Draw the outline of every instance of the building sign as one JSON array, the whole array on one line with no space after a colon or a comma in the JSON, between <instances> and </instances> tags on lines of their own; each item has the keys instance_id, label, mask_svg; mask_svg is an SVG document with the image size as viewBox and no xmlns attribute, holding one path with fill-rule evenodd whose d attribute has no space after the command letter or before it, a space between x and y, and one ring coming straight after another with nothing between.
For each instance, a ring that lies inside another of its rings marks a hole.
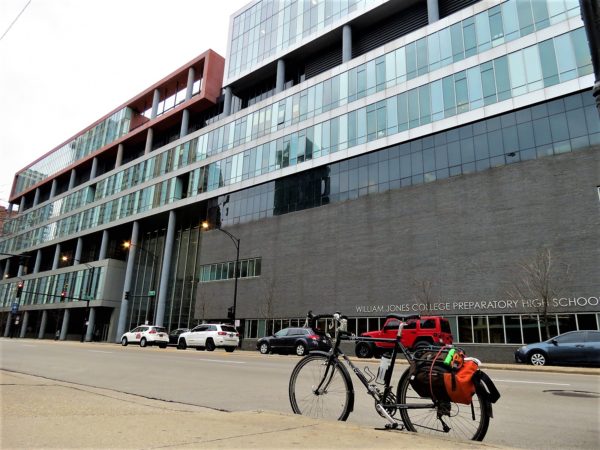
<instances>
[{"instance_id":1,"label":"building sign","mask_svg":"<svg viewBox=\"0 0 600 450\"><path fill-rule=\"evenodd\" d=\"M538 310L545 307L543 300L537 299L522 299L520 300L482 300L476 301L462 300L441 302L402 304L372 305L355 305L355 311L359 314L418 313L428 312L435 313L445 313L450 312L458 314L467 311L493 312L500 313L507 313L533 309ZM592 297L563 297L551 299L548 305L548 312L559 310L568 311L583 309L596 308L600 305L599 297L590 296Z\"/></svg>"}]
</instances>

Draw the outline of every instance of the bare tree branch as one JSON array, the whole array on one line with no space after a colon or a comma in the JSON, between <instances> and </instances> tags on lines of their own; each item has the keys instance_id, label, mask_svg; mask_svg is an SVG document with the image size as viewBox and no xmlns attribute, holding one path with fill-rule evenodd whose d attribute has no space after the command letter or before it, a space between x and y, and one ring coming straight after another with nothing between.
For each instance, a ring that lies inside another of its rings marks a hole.
<instances>
[{"instance_id":1,"label":"bare tree branch","mask_svg":"<svg viewBox=\"0 0 600 450\"><path fill-rule=\"evenodd\" d=\"M523 261L517 265L516 272L514 279L510 284L507 294L510 298L518 300L528 300L535 301L539 306L535 307L537 312L544 324L545 339L550 338L550 326L551 300L559 295L565 284L569 275L569 266L566 265L561 268L556 266L551 250L548 248L541 248L532 259Z\"/></svg>"}]
</instances>

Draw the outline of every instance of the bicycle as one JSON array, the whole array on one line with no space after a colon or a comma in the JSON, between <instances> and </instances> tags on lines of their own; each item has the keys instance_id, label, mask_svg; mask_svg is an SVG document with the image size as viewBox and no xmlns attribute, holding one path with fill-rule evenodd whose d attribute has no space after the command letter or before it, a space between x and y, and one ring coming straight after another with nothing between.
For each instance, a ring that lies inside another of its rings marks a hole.
<instances>
[{"instance_id":1,"label":"bicycle","mask_svg":"<svg viewBox=\"0 0 600 450\"><path fill-rule=\"evenodd\" d=\"M410 385L411 370L419 360L416 355L423 350L412 353L404 347L400 340L406 321L419 318L419 315L403 316L392 314L387 315L399 320L400 324L396 339L356 337L347 333L347 321L338 313L331 315L313 315L310 311L306 321L314 327L319 319L332 319L335 332L330 352L314 351L298 362L291 375L289 385L289 397L293 413L320 419L331 419L345 421L354 408L354 387L346 365L348 365L367 390L368 394L375 400L375 409L380 416L386 419L385 429L428 433L432 435L480 441L485 437L493 413L490 399L485 386L476 383L477 389L470 405L458 404L419 396ZM393 343L388 369L375 375L366 366L365 371L369 378L348 358L340 348L341 340L354 340ZM409 368L401 375L395 394L391 383L395 362L399 353L403 354L409 364ZM402 424L395 418L398 411Z\"/></svg>"}]
</instances>

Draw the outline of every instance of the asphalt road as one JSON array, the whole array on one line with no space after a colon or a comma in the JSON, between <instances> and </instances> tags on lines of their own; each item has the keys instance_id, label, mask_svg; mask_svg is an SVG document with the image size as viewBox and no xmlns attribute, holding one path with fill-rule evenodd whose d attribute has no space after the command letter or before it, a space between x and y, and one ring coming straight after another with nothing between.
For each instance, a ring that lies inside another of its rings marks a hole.
<instances>
[{"instance_id":1,"label":"asphalt road","mask_svg":"<svg viewBox=\"0 0 600 450\"><path fill-rule=\"evenodd\" d=\"M289 375L299 359L295 356L261 355L256 352L241 352L227 353L221 350L210 353L205 351L147 348L110 344L0 339L0 368L89 386L100 387L147 397L231 411L266 410L291 413L287 394ZM491 376L503 396L494 407L494 414L485 443L524 448L563 448L596 449L600 440L600 376L565 373L491 369L485 371ZM375 414L372 401L363 391L358 379L353 378L357 394L354 411L348 420L363 425L382 426L384 421ZM376 362L359 361L359 367L369 366L376 373ZM396 380L405 368L398 363L395 375Z\"/></svg>"}]
</instances>

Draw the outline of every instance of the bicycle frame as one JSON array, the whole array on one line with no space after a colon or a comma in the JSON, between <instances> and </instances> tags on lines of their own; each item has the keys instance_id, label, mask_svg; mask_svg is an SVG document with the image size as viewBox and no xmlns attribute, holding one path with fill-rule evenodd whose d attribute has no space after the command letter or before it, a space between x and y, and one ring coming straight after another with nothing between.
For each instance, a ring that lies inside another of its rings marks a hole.
<instances>
[{"instance_id":1,"label":"bicycle frame","mask_svg":"<svg viewBox=\"0 0 600 450\"><path fill-rule=\"evenodd\" d=\"M315 393L319 393L326 389L333 376L334 372L331 368L336 360L341 357L351 369L367 390L368 394L375 400L375 408L380 415L390 422L390 428L396 428L398 423L387 410L410 409L430 409L434 407L434 403L426 404L421 403L417 404L401 404L395 402L395 396L391 382L394 370L395 363L399 353L402 353L410 365L414 364L414 357L401 342L402 331L405 323L401 321L397 335L395 339L385 338L378 338L347 336L342 339L342 334L336 326L333 348L328 352L328 363L323 378L315 390ZM369 380L363 373L340 348L340 344L342 340L387 343L393 343L394 345L391 350L391 356L390 365L386 371L384 377L383 392L378 388L375 383L372 383L373 379ZM385 399L393 399L395 403L387 403Z\"/></svg>"}]
</instances>

